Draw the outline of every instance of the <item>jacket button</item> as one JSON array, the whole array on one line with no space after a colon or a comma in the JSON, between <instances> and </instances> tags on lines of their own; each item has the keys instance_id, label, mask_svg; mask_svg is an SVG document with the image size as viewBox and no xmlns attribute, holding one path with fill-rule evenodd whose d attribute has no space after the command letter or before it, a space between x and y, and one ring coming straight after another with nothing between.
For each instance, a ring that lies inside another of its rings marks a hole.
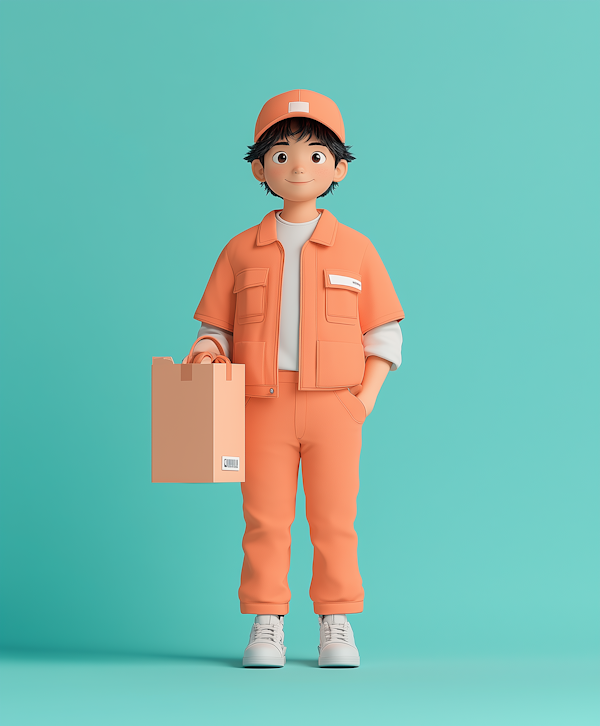
<instances>
[{"instance_id":1,"label":"jacket button","mask_svg":"<svg viewBox=\"0 0 600 726\"><path fill-rule=\"evenodd\" d=\"M274 393L274 389L272 388L270 388L270 394L273 394Z\"/></svg>"}]
</instances>

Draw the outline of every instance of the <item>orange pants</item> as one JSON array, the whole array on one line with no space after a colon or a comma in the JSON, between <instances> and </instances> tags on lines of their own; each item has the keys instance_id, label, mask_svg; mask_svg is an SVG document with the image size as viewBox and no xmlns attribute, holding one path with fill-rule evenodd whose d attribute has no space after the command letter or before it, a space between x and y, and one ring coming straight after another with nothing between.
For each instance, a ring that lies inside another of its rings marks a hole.
<instances>
[{"instance_id":1,"label":"orange pants","mask_svg":"<svg viewBox=\"0 0 600 726\"><path fill-rule=\"evenodd\" d=\"M354 527L359 480L359 461L365 410L362 402L346 389L335 391L298 391L298 372L280 371L280 394L278 398L248 398L246 406L246 479L242 484L243 508L246 528L243 540L244 559L239 592L242 613L287 615L291 596L287 581L290 561L291 537L290 530L294 517L299 465L302 459L302 475L311 540L314 548L313 575L309 593L318 615L362 612L364 595L357 559L357 537Z\"/></svg>"}]
</instances>

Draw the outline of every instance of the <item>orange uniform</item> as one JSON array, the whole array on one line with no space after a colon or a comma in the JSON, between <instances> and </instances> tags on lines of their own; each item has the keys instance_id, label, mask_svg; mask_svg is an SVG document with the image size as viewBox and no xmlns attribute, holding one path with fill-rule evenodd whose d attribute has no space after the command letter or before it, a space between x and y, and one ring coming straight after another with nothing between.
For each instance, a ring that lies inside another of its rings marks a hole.
<instances>
[{"instance_id":1,"label":"orange uniform","mask_svg":"<svg viewBox=\"0 0 600 726\"><path fill-rule=\"evenodd\" d=\"M404 314L386 269L372 243L362 234L338 222L334 215L323 209L315 230L301 252L301 280L299 362L299 390L327 390L361 385L365 362L362 334L384 323L403 320ZM219 257L194 317L199 320L233 332L233 362L246 364L246 395L251 396L277 397L280 393L277 360L284 251L276 236L275 210L265 216L260 225L251 228L234 237L223 250Z\"/></svg>"},{"instance_id":2,"label":"orange uniform","mask_svg":"<svg viewBox=\"0 0 600 726\"><path fill-rule=\"evenodd\" d=\"M242 613L287 614L291 595L287 585L290 551L290 528L294 518L298 471L301 460L314 560L310 594L317 614L354 613L363 610L363 590L357 562L357 539L354 527L364 405L347 389L361 384L366 366L362 335L376 327L405 317L384 264L368 237L338 222L334 215L323 209L315 230L302 249L300 263L299 372L278 370L280 307L285 252L276 235L275 211L269 212L259 224L234 237L221 252L194 317L233 333L232 361L246 366L246 479L242 486L246 527L243 543L245 555L239 592Z\"/></svg>"}]
</instances>

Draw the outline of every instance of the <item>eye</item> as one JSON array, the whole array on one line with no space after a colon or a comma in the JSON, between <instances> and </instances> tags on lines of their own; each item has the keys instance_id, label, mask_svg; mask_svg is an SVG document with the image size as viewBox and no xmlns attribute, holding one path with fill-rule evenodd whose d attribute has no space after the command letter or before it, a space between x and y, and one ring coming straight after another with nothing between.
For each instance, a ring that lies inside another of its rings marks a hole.
<instances>
[{"instance_id":1,"label":"eye","mask_svg":"<svg viewBox=\"0 0 600 726\"><path fill-rule=\"evenodd\" d=\"M279 164L284 164L286 163L288 158L286 153L282 151L278 151L273 155L272 159L274 163Z\"/></svg>"},{"instance_id":2,"label":"eye","mask_svg":"<svg viewBox=\"0 0 600 726\"><path fill-rule=\"evenodd\" d=\"M313 153L311 158L314 164L322 164L326 161L326 157L324 153L320 152L316 152L314 153Z\"/></svg>"}]
</instances>

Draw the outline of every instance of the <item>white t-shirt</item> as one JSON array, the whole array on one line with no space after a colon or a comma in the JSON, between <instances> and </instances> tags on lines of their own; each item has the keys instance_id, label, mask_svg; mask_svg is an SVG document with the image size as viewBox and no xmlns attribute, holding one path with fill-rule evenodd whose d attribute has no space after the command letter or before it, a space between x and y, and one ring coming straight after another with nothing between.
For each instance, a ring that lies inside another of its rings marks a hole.
<instances>
[{"instance_id":1,"label":"white t-shirt","mask_svg":"<svg viewBox=\"0 0 600 726\"><path fill-rule=\"evenodd\" d=\"M276 213L277 238L281 243L284 249L285 255L282 284L278 367L282 370L299 370L299 334L300 312L300 257L302 248L314 231L320 218L320 214L312 221L301 223L290 223L280 218L280 212Z\"/></svg>"},{"instance_id":2,"label":"white t-shirt","mask_svg":"<svg viewBox=\"0 0 600 726\"><path fill-rule=\"evenodd\" d=\"M311 236L320 218L320 214L312 221L301 223L291 223L280 218L280 212L276 213L277 238L284 248L285 256L282 285L278 361L278 369L298 371L299 365L300 282L300 255L302 248ZM365 356L375 355L391 362L391 371L396 370L401 363L402 334L398 321L393 321L372 329L363 335L363 343L365 350ZM228 358L232 344L232 333L217 327L203 323L197 335L210 335L220 341Z\"/></svg>"}]
</instances>

